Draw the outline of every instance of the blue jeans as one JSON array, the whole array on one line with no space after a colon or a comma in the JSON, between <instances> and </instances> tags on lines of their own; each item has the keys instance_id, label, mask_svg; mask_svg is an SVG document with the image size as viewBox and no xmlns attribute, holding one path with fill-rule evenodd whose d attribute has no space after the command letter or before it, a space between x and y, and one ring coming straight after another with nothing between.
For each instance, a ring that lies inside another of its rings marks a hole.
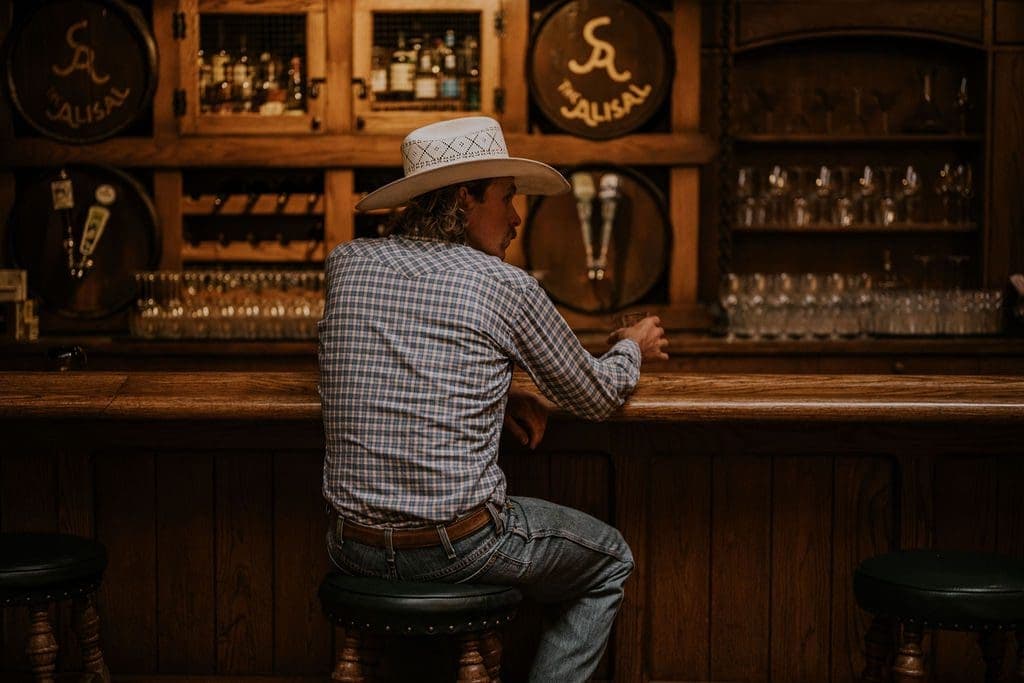
<instances>
[{"instance_id":1,"label":"blue jeans","mask_svg":"<svg viewBox=\"0 0 1024 683\"><path fill-rule=\"evenodd\" d=\"M440 543L433 547L395 550L394 564L388 564L385 549L348 540L339 544L333 524L328 533L328 550L335 565L344 573L411 581L516 585L527 598L552 607L530 674L529 681L568 683L587 680L598 665L623 595L623 585L635 566L630 549L616 529L582 512L539 499L512 497L498 516L499 524L490 524L452 544L455 556L452 560Z\"/></svg>"}]
</instances>

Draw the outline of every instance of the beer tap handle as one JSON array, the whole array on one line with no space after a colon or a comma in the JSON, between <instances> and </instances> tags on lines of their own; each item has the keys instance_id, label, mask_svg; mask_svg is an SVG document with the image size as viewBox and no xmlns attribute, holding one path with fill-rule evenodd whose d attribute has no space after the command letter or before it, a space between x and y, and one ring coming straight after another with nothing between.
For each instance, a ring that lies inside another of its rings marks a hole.
<instances>
[{"instance_id":1,"label":"beer tap handle","mask_svg":"<svg viewBox=\"0 0 1024 683\"><path fill-rule=\"evenodd\" d=\"M571 175L570 179L576 201L577 212L585 251L588 277L591 280L595 279L595 266L590 224L592 213L592 202L596 194L592 176L587 172L576 172Z\"/></svg>"},{"instance_id":2,"label":"beer tap handle","mask_svg":"<svg viewBox=\"0 0 1024 683\"><path fill-rule=\"evenodd\" d=\"M615 219L618 203L621 196L619 191L620 179L617 174L606 174L601 177L599 196L601 204L602 230L601 234L600 251L595 263L595 279L602 280L605 274L608 250Z\"/></svg>"}]
</instances>

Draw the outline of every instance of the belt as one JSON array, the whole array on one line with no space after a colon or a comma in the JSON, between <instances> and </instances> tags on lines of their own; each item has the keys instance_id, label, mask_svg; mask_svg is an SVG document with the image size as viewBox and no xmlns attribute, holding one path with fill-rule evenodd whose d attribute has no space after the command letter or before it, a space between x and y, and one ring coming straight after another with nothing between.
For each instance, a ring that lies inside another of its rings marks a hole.
<instances>
[{"instance_id":1,"label":"belt","mask_svg":"<svg viewBox=\"0 0 1024 683\"><path fill-rule=\"evenodd\" d=\"M492 515L485 503L464 517L449 524L411 529L392 529L391 544L393 548L415 548L428 547L442 544L440 529L444 529L450 541L455 541L469 535L482 528L492 521ZM340 526L342 540L354 540L363 544L387 548L386 531L382 528L366 526L345 519Z\"/></svg>"}]
</instances>

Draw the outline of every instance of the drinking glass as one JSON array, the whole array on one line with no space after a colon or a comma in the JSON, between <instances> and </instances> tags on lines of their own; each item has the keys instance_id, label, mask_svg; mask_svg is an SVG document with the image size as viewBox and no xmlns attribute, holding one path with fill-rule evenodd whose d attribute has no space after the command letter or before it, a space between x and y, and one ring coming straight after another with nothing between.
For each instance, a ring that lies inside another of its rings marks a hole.
<instances>
[{"instance_id":1,"label":"drinking glass","mask_svg":"<svg viewBox=\"0 0 1024 683\"><path fill-rule=\"evenodd\" d=\"M834 183L831 170L828 166L822 165L819 169L814 182L815 188L817 216L817 222L823 225L832 224L832 203L831 199L834 188Z\"/></svg>"},{"instance_id":2,"label":"drinking glass","mask_svg":"<svg viewBox=\"0 0 1024 683\"><path fill-rule=\"evenodd\" d=\"M840 179L837 193L834 199L834 217L832 222L837 225L844 227L849 227L853 225L855 221L854 201L851 194L850 181L851 168L846 166L839 166L839 171Z\"/></svg>"},{"instance_id":3,"label":"drinking glass","mask_svg":"<svg viewBox=\"0 0 1024 683\"><path fill-rule=\"evenodd\" d=\"M877 195L877 182L873 170L870 165L865 165L861 176L857 181L860 196L859 203L860 207L859 210L861 222L866 225L876 225L880 223L879 216L879 203Z\"/></svg>"}]
</instances>

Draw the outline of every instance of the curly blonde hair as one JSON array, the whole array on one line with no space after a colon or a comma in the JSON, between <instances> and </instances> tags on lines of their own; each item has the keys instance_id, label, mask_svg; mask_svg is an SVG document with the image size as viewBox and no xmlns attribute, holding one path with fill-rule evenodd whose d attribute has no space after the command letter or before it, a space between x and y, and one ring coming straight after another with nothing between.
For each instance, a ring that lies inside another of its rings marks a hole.
<instances>
[{"instance_id":1,"label":"curly blonde hair","mask_svg":"<svg viewBox=\"0 0 1024 683\"><path fill-rule=\"evenodd\" d=\"M464 244L466 240L466 220L465 211L458 201L458 191L460 187L466 187L469 193L478 201L482 201L487 188L493 179L481 179L444 187L415 197L408 202L403 210L394 212L384 230L385 235L397 234L420 239L429 239Z\"/></svg>"}]
</instances>

